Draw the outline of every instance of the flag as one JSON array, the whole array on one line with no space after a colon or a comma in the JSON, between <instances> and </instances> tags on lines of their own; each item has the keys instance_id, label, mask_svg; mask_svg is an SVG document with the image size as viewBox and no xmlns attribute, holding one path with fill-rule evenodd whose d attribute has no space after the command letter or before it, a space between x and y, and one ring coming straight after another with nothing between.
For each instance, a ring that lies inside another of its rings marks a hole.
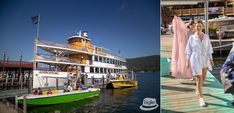
<instances>
[{"instance_id":1,"label":"flag","mask_svg":"<svg viewBox=\"0 0 234 113\"><path fill-rule=\"evenodd\" d=\"M33 16L35 17L31 17L33 25L34 24L38 24L39 20L39 16Z\"/></svg>"}]
</instances>

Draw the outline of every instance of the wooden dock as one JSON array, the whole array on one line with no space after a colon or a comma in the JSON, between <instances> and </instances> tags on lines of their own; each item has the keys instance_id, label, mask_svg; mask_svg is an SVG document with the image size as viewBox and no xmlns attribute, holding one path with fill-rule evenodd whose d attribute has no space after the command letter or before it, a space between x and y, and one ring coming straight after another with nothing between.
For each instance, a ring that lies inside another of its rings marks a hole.
<instances>
[{"instance_id":1,"label":"wooden dock","mask_svg":"<svg viewBox=\"0 0 234 113\"><path fill-rule=\"evenodd\" d=\"M173 78L169 76L161 76L161 109L162 113L180 112L195 113L232 113L234 112L234 108L231 103L233 99L232 95L230 94L224 94L223 86L220 83L209 71L207 74L206 80L203 86L203 90L204 98L207 104L207 107L200 107L199 104L197 95L195 94L196 90L195 91L196 88L195 81L193 81L185 79L181 79Z\"/></svg>"}]
</instances>

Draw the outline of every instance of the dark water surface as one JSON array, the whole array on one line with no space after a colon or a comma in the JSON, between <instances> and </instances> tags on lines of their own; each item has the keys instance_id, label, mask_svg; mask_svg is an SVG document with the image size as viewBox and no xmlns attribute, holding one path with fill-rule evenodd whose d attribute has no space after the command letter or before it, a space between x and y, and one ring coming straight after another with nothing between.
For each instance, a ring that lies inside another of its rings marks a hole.
<instances>
[{"instance_id":1,"label":"dark water surface","mask_svg":"<svg viewBox=\"0 0 234 113\"><path fill-rule=\"evenodd\" d=\"M90 98L74 102L49 106L40 106L28 107L28 112L31 113L42 113L47 112L51 113L52 112L54 113L56 110L61 112L62 113L137 113L141 112L152 113L159 113L160 109L160 78L160 74L161 73L158 72L154 73L138 73L137 75L138 83L138 87L136 88L116 89L112 90L106 89L102 90L99 97ZM139 108L143 103L143 99L147 97L154 98L156 98L157 104L159 105L157 109L150 111L143 111Z\"/></svg>"},{"instance_id":2,"label":"dark water surface","mask_svg":"<svg viewBox=\"0 0 234 113\"><path fill-rule=\"evenodd\" d=\"M228 54L224 55L219 55L213 56L214 64L213 71L210 72L215 76L217 80L221 83L220 72L223 65L228 55Z\"/></svg>"}]
</instances>

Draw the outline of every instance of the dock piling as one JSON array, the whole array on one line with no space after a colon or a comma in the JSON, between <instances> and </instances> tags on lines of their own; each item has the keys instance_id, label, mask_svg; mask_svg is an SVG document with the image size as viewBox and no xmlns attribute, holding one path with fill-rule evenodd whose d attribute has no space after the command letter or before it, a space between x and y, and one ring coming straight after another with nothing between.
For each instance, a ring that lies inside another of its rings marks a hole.
<instances>
[{"instance_id":1,"label":"dock piling","mask_svg":"<svg viewBox=\"0 0 234 113\"><path fill-rule=\"evenodd\" d=\"M5 78L6 82L5 80L5 85L7 88L8 82L8 80L9 76L7 71L6 74L6 80Z\"/></svg>"},{"instance_id":2,"label":"dock piling","mask_svg":"<svg viewBox=\"0 0 234 113\"><path fill-rule=\"evenodd\" d=\"M12 78L11 85L13 86L14 85L14 81L15 75L13 73Z\"/></svg>"},{"instance_id":3,"label":"dock piling","mask_svg":"<svg viewBox=\"0 0 234 113\"><path fill-rule=\"evenodd\" d=\"M18 97L19 96L15 95L15 110L18 110Z\"/></svg>"},{"instance_id":4,"label":"dock piling","mask_svg":"<svg viewBox=\"0 0 234 113\"><path fill-rule=\"evenodd\" d=\"M56 90L58 90L58 78L56 78Z\"/></svg>"},{"instance_id":5,"label":"dock piling","mask_svg":"<svg viewBox=\"0 0 234 113\"><path fill-rule=\"evenodd\" d=\"M29 73L28 80L29 78L28 83L29 81L28 86L28 93L31 93L32 80L31 75L29 70Z\"/></svg>"},{"instance_id":6,"label":"dock piling","mask_svg":"<svg viewBox=\"0 0 234 113\"><path fill-rule=\"evenodd\" d=\"M92 85L94 85L94 76L92 76L91 79Z\"/></svg>"},{"instance_id":7,"label":"dock piling","mask_svg":"<svg viewBox=\"0 0 234 113\"><path fill-rule=\"evenodd\" d=\"M104 88L104 83L105 79L103 75L102 76L102 88Z\"/></svg>"},{"instance_id":8,"label":"dock piling","mask_svg":"<svg viewBox=\"0 0 234 113\"><path fill-rule=\"evenodd\" d=\"M26 96L22 97L24 98L23 103L23 113L27 113L27 107L26 100Z\"/></svg>"}]
</instances>

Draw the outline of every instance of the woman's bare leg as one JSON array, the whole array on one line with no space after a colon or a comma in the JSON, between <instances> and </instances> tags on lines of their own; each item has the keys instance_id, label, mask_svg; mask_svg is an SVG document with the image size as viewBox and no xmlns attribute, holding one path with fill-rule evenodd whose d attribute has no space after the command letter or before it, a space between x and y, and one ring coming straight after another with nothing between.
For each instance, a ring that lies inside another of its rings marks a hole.
<instances>
[{"instance_id":1,"label":"woman's bare leg","mask_svg":"<svg viewBox=\"0 0 234 113\"><path fill-rule=\"evenodd\" d=\"M203 84L206 78L207 72L207 68L203 68L202 71L203 82Z\"/></svg>"},{"instance_id":2,"label":"woman's bare leg","mask_svg":"<svg viewBox=\"0 0 234 113\"><path fill-rule=\"evenodd\" d=\"M202 75L198 75L197 78L197 85L196 83L198 93L198 97L200 98L204 97L202 95L202 89L203 79Z\"/></svg>"}]
</instances>

